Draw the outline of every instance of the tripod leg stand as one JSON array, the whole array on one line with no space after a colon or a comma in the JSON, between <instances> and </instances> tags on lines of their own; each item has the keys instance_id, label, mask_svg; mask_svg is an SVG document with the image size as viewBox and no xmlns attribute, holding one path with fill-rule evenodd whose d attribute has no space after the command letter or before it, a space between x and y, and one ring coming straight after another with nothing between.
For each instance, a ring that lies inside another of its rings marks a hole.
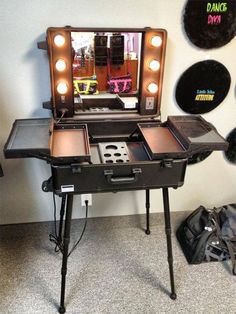
<instances>
[{"instance_id":1,"label":"tripod leg stand","mask_svg":"<svg viewBox=\"0 0 236 314\"><path fill-rule=\"evenodd\" d=\"M61 280L61 298L60 302L59 313L65 313L66 309L65 308L64 302L65 298L65 291L66 281L67 267L68 253L70 238L71 221L73 204L73 194L66 194L66 214L64 231L63 242L63 255L61 273L62 277Z\"/></svg>"},{"instance_id":2,"label":"tripod leg stand","mask_svg":"<svg viewBox=\"0 0 236 314\"><path fill-rule=\"evenodd\" d=\"M165 228L167 243L167 250L168 258L169 270L171 287L171 291L170 298L174 300L178 297L177 296L175 290L174 280L173 261L172 247L171 236L171 229L170 214L169 203L168 188L164 188L162 189L163 193L163 200L164 210L165 224Z\"/></svg>"},{"instance_id":3,"label":"tripod leg stand","mask_svg":"<svg viewBox=\"0 0 236 314\"><path fill-rule=\"evenodd\" d=\"M146 191L146 205L145 203L146 207L146 228L145 232L148 236L150 233L149 223L150 205L150 191L148 188Z\"/></svg>"},{"instance_id":4,"label":"tripod leg stand","mask_svg":"<svg viewBox=\"0 0 236 314\"><path fill-rule=\"evenodd\" d=\"M61 272L62 277L61 280L61 295L59 312L61 314L66 312L64 301L65 301L65 292L66 282L67 266L68 254L70 238L71 220L72 216L73 200L73 194L66 194L65 198L62 201L62 208L66 205L66 214L64 230L63 243L63 256ZM167 243L167 249L169 269L170 276L171 290L170 298L174 300L176 299L175 287L174 282L173 259L172 249L171 234L170 211L169 207L169 203L168 188L162 188L163 194L164 213L165 221L165 228ZM149 199L149 190L146 190L146 200L147 226L146 233L149 234L147 231L149 230L149 210L150 206ZM62 211L61 214L62 221L63 223ZM62 234L62 228L61 231Z\"/></svg>"}]
</instances>

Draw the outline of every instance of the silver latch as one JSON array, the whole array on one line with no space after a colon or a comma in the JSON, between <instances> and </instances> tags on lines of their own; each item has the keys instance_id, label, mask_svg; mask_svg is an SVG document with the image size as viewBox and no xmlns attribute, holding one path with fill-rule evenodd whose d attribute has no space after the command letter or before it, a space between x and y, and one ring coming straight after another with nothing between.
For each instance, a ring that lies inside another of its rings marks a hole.
<instances>
[{"instance_id":1,"label":"silver latch","mask_svg":"<svg viewBox=\"0 0 236 314\"><path fill-rule=\"evenodd\" d=\"M161 165L163 168L172 168L173 163L173 159L163 159Z\"/></svg>"},{"instance_id":2,"label":"silver latch","mask_svg":"<svg viewBox=\"0 0 236 314\"><path fill-rule=\"evenodd\" d=\"M72 173L81 173L82 171L81 166L82 165L78 164L74 163L76 164L71 164Z\"/></svg>"}]
</instances>

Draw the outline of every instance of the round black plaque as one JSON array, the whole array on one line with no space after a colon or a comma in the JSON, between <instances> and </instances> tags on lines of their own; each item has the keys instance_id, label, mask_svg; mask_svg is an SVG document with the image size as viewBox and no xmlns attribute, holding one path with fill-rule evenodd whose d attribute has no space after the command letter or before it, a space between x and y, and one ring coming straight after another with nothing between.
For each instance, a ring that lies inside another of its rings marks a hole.
<instances>
[{"instance_id":1,"label":"round black plaque","mask_svg":"<svg viewBox=\"0 0 236 314\"><path fill-rule=\"evenodd\" d=\"M183 19L184 27L186 33L191 42L196 46L205 49L217 48L222 46L226 44L232 40L236 33L236 0L227 1L227 0L222 1L202 0L189 0L185 7Z\"/></svg>"},{"instance_id":2,"label":"round black plaque","mask_svg":"<svg viewBox=\"0 0 236 314\"><path fill-rule=\"evenodd\" d=\"M196 63L187 69L182 75L177 83L175 97L176 95L176 100L180 108L184 111L191 114L203 114L208 112L212 110L218 106L224 99L229 91L231 80L230 74L224 65L214 60L207 60Z\"/></svg>"}]
</instances>

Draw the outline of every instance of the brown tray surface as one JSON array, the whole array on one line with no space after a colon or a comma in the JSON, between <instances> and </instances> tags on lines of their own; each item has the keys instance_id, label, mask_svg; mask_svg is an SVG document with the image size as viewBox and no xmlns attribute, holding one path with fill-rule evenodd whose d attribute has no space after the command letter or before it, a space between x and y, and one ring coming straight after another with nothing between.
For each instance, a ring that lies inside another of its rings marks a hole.
<instances>
[{"instance_id":1,"label":"brown tray surface","mask_svg":"<svg viewBox=\"0 0 236 314\"><path fill-rule=\"evenodd\" d=\"M142 132L145 140L150 149L153 154L164 153L169 153L182 152L185 150L184 149L177 140L172 133L167 127L161 127L157 126L159 127L145 127L141 129Z\"/></svg>"},{"instance_id":2,"label":"brown tray surface","mask_svg":"<svg viewBox=\"0 0 236 314\"><path fill-rule=\"evenodd\" d=\"M89 152L86 143L85 130L83 129L64 129L62 130L54 130L53 133L53 138L51 151L51 155L54 157L65 157L80 156L84 156L89 155Z\"/></svg>"}]
</instances>

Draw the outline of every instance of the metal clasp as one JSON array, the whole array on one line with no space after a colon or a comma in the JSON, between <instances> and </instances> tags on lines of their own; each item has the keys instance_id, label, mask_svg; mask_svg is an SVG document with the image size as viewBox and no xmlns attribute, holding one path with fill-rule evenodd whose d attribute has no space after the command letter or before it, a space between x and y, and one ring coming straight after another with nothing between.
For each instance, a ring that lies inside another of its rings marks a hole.
<instances>
[{"instance_id":1,"label":"metal clasp","mask_svg":"<svg viewBox=\"0 0 236 314\"><path fill-rule=\"evenodd\" d=\"M173 159L163 159L161 163L161 167L166 168L172 168L173 164Z\"/></svg>"}]
</instances>

